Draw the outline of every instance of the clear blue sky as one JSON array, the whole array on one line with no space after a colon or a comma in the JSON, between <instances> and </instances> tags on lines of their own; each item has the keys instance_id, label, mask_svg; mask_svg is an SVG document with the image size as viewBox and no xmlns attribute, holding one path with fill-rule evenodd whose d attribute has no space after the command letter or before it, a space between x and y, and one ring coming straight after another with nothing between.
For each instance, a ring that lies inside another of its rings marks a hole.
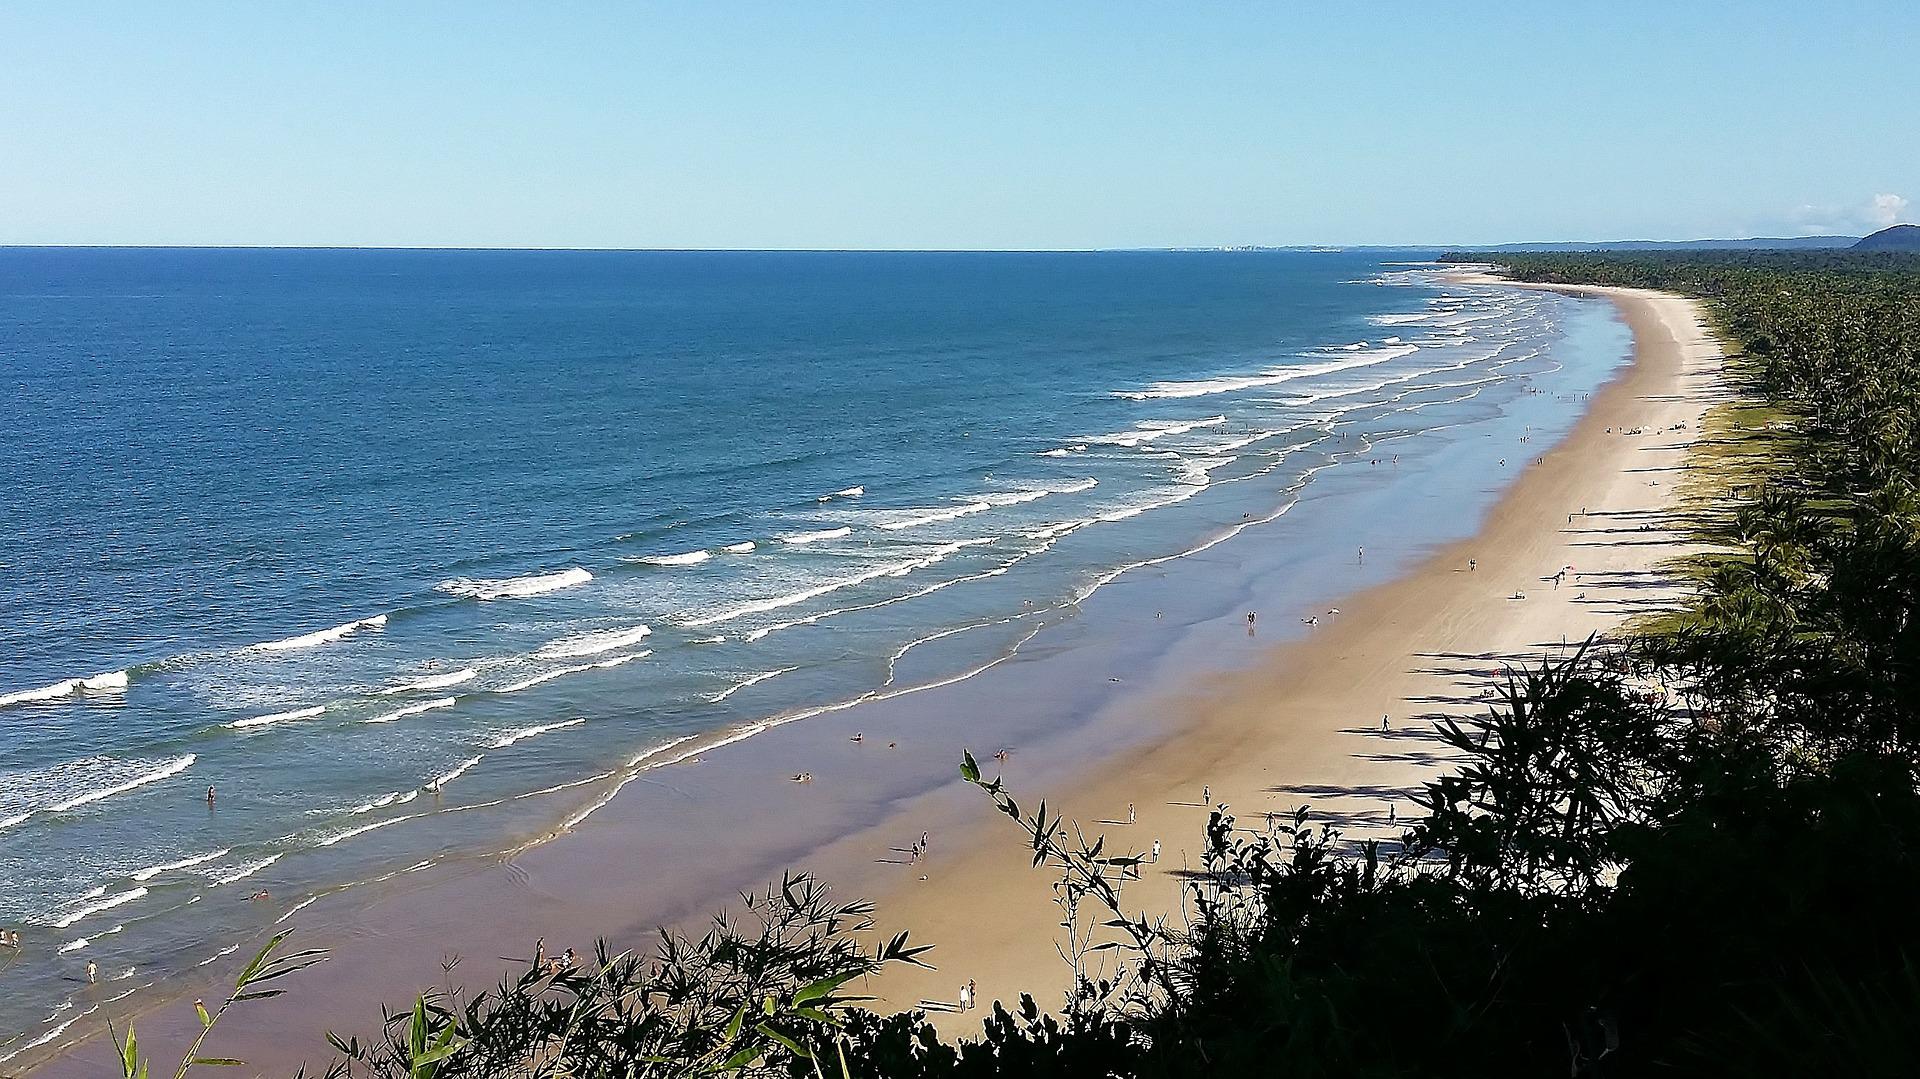
<instances>
[{"instance_id":1,"label":"clear blue sky","mask_svg":"<svg viewBox=\"0 0 1920 1079\"><path fill-rule=\"evenodd\" d=\"M1920 2L1727 3L1627 0L1604 3L860 3L230 3L9 3L0 10L0 243L678 247L1039 248L1687 237L1872 230L1920 197Z\"/></svg>"}]
</instances>

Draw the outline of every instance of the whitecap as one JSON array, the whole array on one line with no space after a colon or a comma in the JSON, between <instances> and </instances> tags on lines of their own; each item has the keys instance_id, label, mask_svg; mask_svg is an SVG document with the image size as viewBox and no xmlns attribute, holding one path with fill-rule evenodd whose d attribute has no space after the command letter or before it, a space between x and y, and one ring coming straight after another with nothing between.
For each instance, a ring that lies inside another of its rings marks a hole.
<instances>
[{"instance_id":1,"label":"whitecap","mask_svg":"<svg viewBox=\"0 0 1920 1079\"><path fill-rule=\"evenodd\" d=\"M485 601L506 598L524 598L573 587L590 582L593 578L591 572L579 567L572 567L561 571L498 579L457 578L441 582L435 589L443 592Z\"/></svg>"},{"instance_id":2,"label":"whitecap","mask_svg":"<svg viewBox=\"0 0 1920 1079\"><path fill-rule=\"evenodd\" d=\"M538 651L538 655L543 658L572 658L596 654L621 648L638 642L651 634L651 629L646 624L631 628L593 633L561 640L551 643Z\"/></svg>"},{"instance_id":3,"label":"whitecap","mask_svg":"<svg viewBox=\"0 0 1920 1079\"><path fill-rule=\"evenodd\" d=\"M476 677L478 672L473 668L465 668L448 673L430 676L384 690L382 694L389 695L445 688L463 683Z\"/></svg>"},{"instance_id":4,"label":"whitecap","mask_svg":"<svg viewBox=\"0 0 1920 1079\"><path fill-rule=\"evenodd\" d=\"M280 722L298 720L315 717L327 711L325 706L315 706L306 708L258 716L231 722L227 726L233 729L244 729L275 724Z\"/></svg>"},{"instance_id":5,"label":"whitecap","mask_svg":"<svg viewBox=\"0 0 1920 1079\"><path fill-rule=\"evenodd\" d=\"M132 874L131 879L136 882L143 882L161 873L187 868L218 859L230 853L230 849L223 849L212 852L189 857L177 861L162 863L146 867Z\"/></svg>"},{"instance_id":6,"label":"whitecap","mask_svg":"<svg viewBox=\"0 0 1920 1079\"><path fill-rule=\"evenodd\" d=\"M728 688L709 698L710 703L721 703L739 691L782 674L799 669L791 666L756 674L736 683Z\"/></svg>"},{"instance_id":7,"label":"whitecap","mask_svg":"<svg viewBox=\"0 0 1920 1079\"><path fill-rule=\"evenodd\" d=\"M366 723L386 723L428 711L453 706L459 698L450 696L405 707L362 721Z\"/></svg>"},{"instance_id":8,"label":"whitecap","mask_svg":"<svg viewBox=\"0 0 1920 1079\"><path fill-rule=\"evenodd\" d=\"M166 779L189 768L197 758L194 754L188 754L156 769L125 782L79 795L48 807L47 812L62 812L131 791L139 787Z\"/></svg>"},{"instance_id":9,"label":"whitecap","mask_svg":"<svg viewBox=\"0 0 1920 1079\"><path fill-rule=\"evenodd\" d=\"M230 884L246 878L282 859L283 854L273 854L261 860L243 865L233 872L216 878L213 883L215 887Z\"/></svg>"},{"instance_id":10,"label":"whitecap","mask_svg":"<svg viewBox=\"0 0 1920 1079\"><path fill-rule=\"evenodd\" d=\"M854 498L863 496L865 492L864 486L857 485L833 492L829 494L820 496L816 501L824 503L837 498Z\"/></svg>"},{"instance_id":11,"label":"whitecap","mask_svg":"<svg viewBox=\"0 0 1920 1079\"><path fill-rule=\"evenodd\" d=\"M358 631L383 628L387 622L387 615L381 614L301 635L251 646L256 650L279 651L307 648L338 640Z\"/></svg>"},{"instance_id":12,"label":"whitecap","mask_svg":"<svg viewBox=\"0 0 1920 1079\"><path fill-rule=\"evenodd\" d=\"M852 529L847 527L829 529L784 535L778 537L782 542L791 545L802 545L844 537L851 534Z\"/></svg>"},{"instance_id":13,"label":"whitecap","mask_svg":"<svg viewBox=\"0 0 1920 1079\"><path fill-rule=\"evenodd\" d=\"M97 902L84 905L51 923L54 928L64 929L91 915L116 907L143 897L149 893L146 887L138 887L101 900Z\"/></svg>"},{"instance_id":14,"label":"whitecap","mask_svg":"<svg viewBox=\"0 0 1920 1079\"><path fill-rule=\"evenodd\" d=\"M883 565L851 576L785 595L742 604L705 617L687 620L683 624L689 627L701 627L721 623L749 615L767 612L807 601L832 592L884 577L903 576L916 570L933 565L969 546L993 542L993 537L983 537L948 544L938 549L930 556Z\"/></svg>"},{"instance_id":15,"label":"whitecap","mask_svg":"<svg viewBox=\"0 0 1920 1079\"><path fill-rule=\"evenodd\" d=\"M499 749L507 747L519 741L557 730L569 728L583 724L585 719L574 719L565 721L514 729L500 734L485 747L489 749Z\"/></svg>"},{"instance_id":16,"label":"whitecap","mask_svg":"<svg viewBox=\"0 0 1920 1079\"><path fill-rule=\"evenodd\" d=\"M448 784L457 779L481 761L483 757L475 756L465 760L452 769L430 780L425 786L428 790L437 791L442 789Z\"/></svg>"},{"instance_id":17,"label":"whitecap","mask_svg":"<svg viewBox=\"0 0 1920 1079\"><path fill-rule=\"evenodd\" d=\"M678 566L698 564L707 561L712 557L711 552L704 549L674 554L633 557L626 560L642 564L661 566Z\"/></svg>"},{"instance_id":18,"label":"whitecap","mask_svg":"<svg viewBox=\"0 0 1920 1079\"><path fill-rule=\"evenodd\" d=\"M722 546L721 550L728 553L748 553L756 550L756 543L753 541L745 541L741 542Z\"/></svg>"},{"instance_id":19,"label":"whitecap","mask_svg":"<svg viewBox=\"0 0 1920 1079\"><path fill-rule=\"evenodd\" d=\"M127 671L112 671L86 677L65 679L44 687L0 695L0 707L18 704L57 700L78 694L84 690L101 691L115 691L125 689L130 678Z\"/></svg>"}]
</instances>

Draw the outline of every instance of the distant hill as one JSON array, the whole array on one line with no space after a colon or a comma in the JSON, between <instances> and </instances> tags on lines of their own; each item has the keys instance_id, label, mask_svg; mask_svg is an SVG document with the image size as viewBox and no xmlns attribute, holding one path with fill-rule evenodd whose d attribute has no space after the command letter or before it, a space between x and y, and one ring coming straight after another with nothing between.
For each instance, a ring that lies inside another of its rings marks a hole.
<instances>
[{"instance_id":1,"label":"distant hill","mask_svg":"<svg viewBox=\"0 0 1920 1079\"><path fill-rule=\"evenodd\" d=\"M1852 245L1855 249L1872 250L1920 250L1920 225L1908 224L1897 224L1864 237Z\"/></svg>"},{"instance_id":2,"label":"distant hill","mask_svg":"<svg viewBox=\"0 0 1920 1079\"><path fill-rule=\"evenodd\" d=\"M1852 236L1802 236L1731 239L1705 239L1681 241L1636 240L1593 242L1514 243L1470 248L1465 249L1504 252L1539 251L1563 252L1576 251L1745 249L1779 250L1784 249L1837 249L1864 245L1864 241Z\"/></svg>"}]
</instances>

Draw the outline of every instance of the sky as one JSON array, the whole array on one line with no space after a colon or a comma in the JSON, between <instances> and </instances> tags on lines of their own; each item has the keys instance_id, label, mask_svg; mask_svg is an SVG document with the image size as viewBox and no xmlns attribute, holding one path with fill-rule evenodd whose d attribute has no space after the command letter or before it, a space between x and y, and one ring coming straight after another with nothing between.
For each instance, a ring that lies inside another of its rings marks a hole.
<instances>
[{"instance_id":1,"label":"sky","mask_svg":"<svg viewBox=\"0 0 1920 1079\"><path fill-rule=\"evenodd\" d=\"M0 244L487 246L492 247L1032 249L1305 244L1423 244L1864 233L1920 211L1920 3L1618 0L1608 3L977 2L396 3L9 3L0 8Z\"/></svg>"}]
</instances>

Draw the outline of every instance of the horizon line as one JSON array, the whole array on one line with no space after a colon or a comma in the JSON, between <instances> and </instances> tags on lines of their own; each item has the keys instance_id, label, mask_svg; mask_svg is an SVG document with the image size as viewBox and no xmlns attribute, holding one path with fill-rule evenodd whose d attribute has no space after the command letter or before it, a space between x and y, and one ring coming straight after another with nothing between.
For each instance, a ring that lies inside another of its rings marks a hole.
<instances>
[{"instance_id":1,"label":"horizon line","mask_svg":"<svg viewBox=\"0 0 1920 1079\"><path fill-rule=\"evenodd\" d=\"M1039 248L884 247L670 247L364 244L128 243L0 243L0 250L363 251L425 252L666 253L921 254L1040 254L1304 251L1399 250L1464 250L1532 245L1692 244L1718 242L1753 243L1768 240L1857 240L1864 237L1841 233L1812 233L1789 236L1697 237L1682 239L1629 238L1598 240L1575 239L1499 241L1475 243L1397 243L1198 244L1184 245Z\"/></svg>"}]
</instances>

